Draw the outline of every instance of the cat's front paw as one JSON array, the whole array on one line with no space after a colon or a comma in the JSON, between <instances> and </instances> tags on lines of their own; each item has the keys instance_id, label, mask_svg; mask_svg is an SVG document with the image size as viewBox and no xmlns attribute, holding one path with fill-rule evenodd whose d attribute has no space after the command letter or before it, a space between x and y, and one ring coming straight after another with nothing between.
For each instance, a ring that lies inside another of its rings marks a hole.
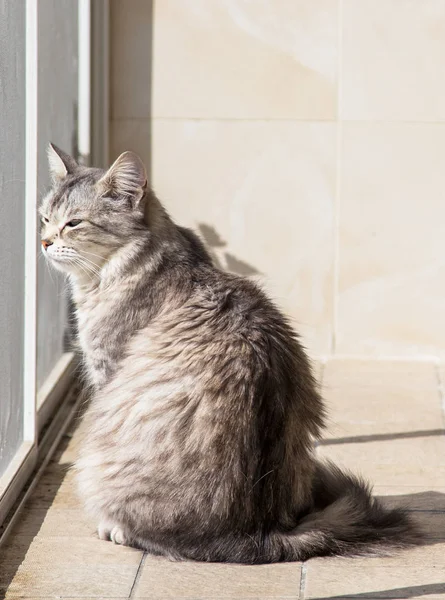
<instances>
[{"instance_id":1,"label":"cat's front paw","mask_svg":"<svg viewBox=\"0 0 445 600\"><path fill-rule=\"evenodd\" d=\"M98 535L101 540L104 540L109 541L110 539L110 535L112 527L109 523L101 522L98 526L97 531Z\"/></svg>"},{"instance_id":2,"label":"cat's front paw","mask_svg":"<svg viewBox=\"0 0 445 600\"><path fill-rule=\"evenodd\" d=\"M103 540L111 541L116 544L121 545L126 545L126 539L123 530L120 526L111 524L107 522L101 522L99 525L97 530L99 538Z\"/></svg>"},{"instance_id":3,"label":"cat's front paw","mask_svg":"<svg viewBox=\"0 0 445 600\"><path fill-rule=\"evenodd\" d=\"M126 543L125 537L122 528L118 526L114 526L111 531L110 534L110 538L113 543L120 545L125 545Z\"/></svg>"}]
</instances>

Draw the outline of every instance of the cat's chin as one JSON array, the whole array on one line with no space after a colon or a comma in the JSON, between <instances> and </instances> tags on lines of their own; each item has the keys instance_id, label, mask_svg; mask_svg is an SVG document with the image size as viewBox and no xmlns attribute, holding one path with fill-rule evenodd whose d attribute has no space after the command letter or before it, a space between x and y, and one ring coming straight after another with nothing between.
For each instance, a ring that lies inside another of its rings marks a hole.
<instances>
[{"instance_id":1,"label":"cat's chin","mask_svg":"<svg viewBox=\"0 0 445 600\"><path fill-rule=\"evenodd\" d=\"M74 275L78 273L79 269L70 259L53 256L45 253L45 257L49 264L57 270L65 274Z\"/></svg>"}]
</instances>

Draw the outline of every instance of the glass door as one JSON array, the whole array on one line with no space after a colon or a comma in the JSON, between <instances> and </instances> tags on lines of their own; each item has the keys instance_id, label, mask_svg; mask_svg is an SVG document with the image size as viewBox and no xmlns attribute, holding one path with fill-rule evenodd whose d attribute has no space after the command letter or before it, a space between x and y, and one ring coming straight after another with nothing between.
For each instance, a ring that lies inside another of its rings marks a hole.
<instances>
[{"instance_id":1,"label":"glass door","mask_svg":"<svg viewBox=\"0 0 445 600\"><path fill-rule=\"evenodd\" d=\"M38 200L50 186L46 154L48 143L53 142L74 156L78 156L78 74L79 2L74 0L28 0L21 2L0 0L0 226L2 230L0 239L0 525L14 503L20 490L36 465L40 432L61 398L61 387L68 385L73 367L73 355L67 347L67 300L62 279L56 272L50 272L40 254L37 211Z\"/></svg>"}]
</instances>

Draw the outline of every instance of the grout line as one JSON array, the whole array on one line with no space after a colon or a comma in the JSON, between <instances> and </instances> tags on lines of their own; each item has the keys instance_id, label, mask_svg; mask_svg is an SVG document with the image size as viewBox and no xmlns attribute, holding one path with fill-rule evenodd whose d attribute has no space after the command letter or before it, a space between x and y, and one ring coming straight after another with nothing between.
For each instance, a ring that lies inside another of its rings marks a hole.
<instances>
[{"instance_id":1,"label":"grout line","mask_svg":"<svg viewBox=\"0 0 445 600\"><path fill-rule=\"evenodd\" d=\"M305 591L307 572L307 566L305 562L304 562L301 567L301 576L300 583L299 596L299 600L304 600L305 596Z\"/></svg>"},{"instance_id":2,"label":"grout line","mask_svg":"<svg viewBox=\"0 0 445 600\"><path fill-rule=\"evenodd\" d=\"M437 380L438 387L439 399L441 407L442 417L442 423L445 428L445 381L443 381L440 368L438 363L436 363L435 368Z\"/></svg>"},{"instance_id":3,"label":"grout line","mask_svg":"<svg viewBox=\"0 0 445 600\"><path fill-rule=\"evenodd\" d=\"M320 378L319 382L321 389L323 389L324 383L324 379L327 361L323 359L320 365L319 372Z\"/></svg>"},{"instance_id":4,"label":"grout line","mask_svg":"<svg viewBox=\"0 0 445 600\"><path fill-rule=\"evenodd\" d=\"M338 49L337 72L337 110L336 155L336 162L334 208L334 215L333 224L334 228L333 237L334 246L333 253L333 287L332 291L333 295L332 301L333 305L332 325L331 346L330 350L333 355L336 353L337 346L338 326L338 311L339 301L338 297L339 285L340 259L340 234L339 230L340 226L341 186L342 146L343 144L343 129L341 116L342 94L342 47L343 43L342 28L343 6L343 0L339 0L338 9Z\"/></svg>"},{"instance_id":5,"label":"grout line","mask_svg":"<svg viewBox=\"0 0 445 600\"><path fill-rule=\"evenodd\" d=\"M138 121L144 122L161 121L169 121L173 122L182 121L215 122L279 122L314 123L335 123L337 118L309 117L311 118L293 116L275 117L268 116L262 117L234 116L223 117L219 116L203 117L189 116L185 115L175 116L158 115L154 116L110 116L109 122ZM426 125L445 126L445 121L408 120L380 119L364 119L344 118L342 122L346 123L380 125Z\"/></svg>"},{"instance_id":6,"label":"grout line","mask_svg":"<svg viewBox=\"0 0 445 600\"><path fill-rule=\"evenodd\" d=\"M279 122L316 124L320 123L332 124L336 122L336 117L330 118L281 117L238 117L234 116L228 117L203 117L187 116L174 116L136 117L130 116L114 117L110 118L110 123L127 121L140 122L158 121L177 122L189 121L198 122L243 122L262 123L266 122L271 123Z\"/></svg>"},{"instance_id":7,"label":"grout line","mask_svg":"<svg viewBox=\"0 0 445 600\"><path fill-rule=\"evenodd\" d=\"M387 361L411 363L428 363L438 365L442 363L443 359L436 355L390 355L380 354L374 355L358 354L338 353L334 355L330 354L321 354L314 357L315 359L324 363L331 361L337 362L342 361L366 361L370 363L377 362Z\"/></svg>"},{"instance_id":8,"label":"grout line","mask_svg":"<svg viewBox=\"0 0 445 600\"><path fill-rule=\"evenodd\" d=\"M133 594L136 590L136 586L140 579L143 567L145 564L146 559L148 555L146 552L143 552L135 577L130 593L128 597L130 599L134 598Z\"/></svg>"}]
</instances>

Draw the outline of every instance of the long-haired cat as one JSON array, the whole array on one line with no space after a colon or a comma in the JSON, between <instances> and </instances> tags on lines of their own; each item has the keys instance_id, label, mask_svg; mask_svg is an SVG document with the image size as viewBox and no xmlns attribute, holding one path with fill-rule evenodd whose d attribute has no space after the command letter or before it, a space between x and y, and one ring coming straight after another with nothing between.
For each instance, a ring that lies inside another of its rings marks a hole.
<instances>
[{"instance_id":1,"label":"long-haired cat","mask_svg":"<svg viewBox=\"0 0 445 600\"><path fill-rule=\"evenodd\" d=\"M386 510L371 495L366 484L330 464L317 462L312 448L323 426L324 410L307 357L285 317L253 282L215 268L202 242L189 230L175 225L147 184L145 169L138 156L127 151L106 171L82 167L55 146L49 147L49 159L54 185L41 206L43 252L52 265L68 274L76 308L78 335L86 377L92 389L92 400L86 414L86 434L76 466L79 492L89 512L97 519L99 537L179 559L252 563L301 560L320 555L364 553L381 547L413 545L420 536L403 510Z\"/></svg>"}]
</instances>

